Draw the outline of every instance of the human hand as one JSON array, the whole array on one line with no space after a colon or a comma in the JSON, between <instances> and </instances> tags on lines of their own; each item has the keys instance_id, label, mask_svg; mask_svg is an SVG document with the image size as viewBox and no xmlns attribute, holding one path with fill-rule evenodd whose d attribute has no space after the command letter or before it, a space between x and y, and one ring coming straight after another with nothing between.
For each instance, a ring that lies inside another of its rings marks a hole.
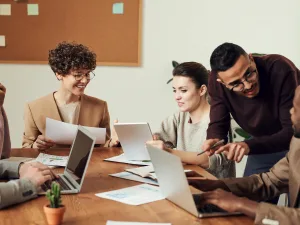
<instances>
[{"instance_id":1,"label":"human hand","mask_svg":"<svg viewBox=\"0 0 300 225\"><path fill-rule=\"evenodd\" d=\"M50 148L54 146L55 144L52 140L48 139L42 135L39 135L33 145L33 148L36 148L40 150L45 150Z\"/></svg>"},{"instance_id":2,"label":"human hand","mask_svg":"<svg viewBox=\"0 0 300 225\"><path fill-rule=\"evenodd\" d=\"M220 141L220 139L209 139L205 141L202 146L202 150L205 151L208 156L210 156L214 154L216 150L218 150L221 146L216 147L212 149L212 148L216 143Z\"/></svg>"},{"instance_id":3,"label":"human hand","mask_svg":"<svg viewBox=\"0 0 300 225\"><path fill-rule=\"evenodd\" d=\"M26 178L28 179L37 187L41 186L44 183L49 180L52 180L57 178L57 176L50 168L43 164L38 162L33 162L31 163L23 163L20 165L19 172L20 178Z\"/></svg>"},{"instance_id":4,"label":"human hand","mask_svg":"<svg viewBox=\"0 0 300 225\"><path fill-rule=\"evenodd\" d=\"M119 142L117 134L115 130L114 126L113 126L111 134L111 141L109 143L109 147L114 147L118 146L120 142ZM118 123L118 119L116 119L115 121L114 119L114 124Z\"/></svg>"},{"instance_id":5,"label":"human hand","mask_svg":"<svg viewBox=\"0 0 300 225\"><path fill-rule=\"evenodd\" d=\"M244 142L238 142L234 143L229 143L219 148L214 152L218 154L219 153L224 152L229 160L233 160L237 162L240 162L244 156L244 155L248 155L250 151L249 146Z\"/></svg>"},{"instance_id":6,"label":"human hand","mask_svg":"<svg viewBox=\"0 0 300 225\"><path fill-rule=\"evenodd\" d=\"M243 203L242 198L236 196L230 192L225 191L221 189L217 189L217 190L206 192L199 194L199 202L200 203L196 202L196 205L202 206L206 204L212 204L219 207L228 212L239 212L243 206Z\"/></svg>"},{"instance_id":7,"label":"human hand","mask_svg":"<svg viewBox=\"0 0 300 225\"><path fill-rule=\"evenodd\" d=\"M0 107L4 106L3 105L6 93L6 89L4 85L0 83Z\"/></svg>"}]
</instances>

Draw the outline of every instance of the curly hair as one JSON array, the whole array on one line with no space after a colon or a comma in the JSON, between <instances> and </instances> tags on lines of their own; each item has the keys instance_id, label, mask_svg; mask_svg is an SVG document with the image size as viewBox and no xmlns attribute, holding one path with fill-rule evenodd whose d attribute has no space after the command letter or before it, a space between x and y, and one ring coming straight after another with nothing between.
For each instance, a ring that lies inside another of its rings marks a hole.
<instances>
[{"instance_id":1,"label":"curly hair","mask_svg":"<svg viewBox=\"0 0 300 225\"><path fill-rule=\"evenodd\" d=\"M63 75L67 75L71 70L86 69L91 71L96 68L96 54L87 47L81 44L73 43L63 42L58 44L56 48L49 51L48 61L50 66L54 73L57 73Z\"/></svg>"}]
</instances>

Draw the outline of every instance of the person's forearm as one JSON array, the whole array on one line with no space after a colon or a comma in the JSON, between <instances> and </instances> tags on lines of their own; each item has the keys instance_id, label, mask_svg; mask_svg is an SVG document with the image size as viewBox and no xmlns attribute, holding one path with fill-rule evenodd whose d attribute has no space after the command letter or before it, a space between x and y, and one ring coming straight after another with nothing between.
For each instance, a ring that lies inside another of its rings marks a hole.
<instances>
[{"instance_id":1,"label":"person's forearm","mask_svg":"<svg viewBox=\"0 0 300 225\"><path fill-rule=\"evenodd\" d=\"M248 199L246 198L240 198L240 202L239 202L237 211L242 213L252 218L255 218L257 209L259 203L256 202Z\"/></svg>"},{"instance_id":2,"label":"person's forearm","mask_svg":"<svg viewBox=\"0 0 300 225\"><path fill-rule=\"evenodd\" d=\"M196 152L191 152L183 151L179 150L167 149L167 151L179 157L183 163L195 165L198 165L205 169L209 167L209 157L205 154L200 155L198 156Z\"/></svg>"},{"instance_id":3,"label":"person's forearm","mask_svg":"<svg viewBox=\"0 0 300 225\"><path fill-rule=\"evenodd\" d=\"M37 192L35 186L27 179L17 179L19 180L15 180L5 183L0 183L0 209L18 203L26 201L33 198L37 197Z\"/></svg>"},{"instance_id":4,"label":"person's forearm","mask_svg":"<svg viewBox=\"0 0 300 225\"><path fill-rule=\"evenodd\" d=\"M245 141L245 143L249 145L250 150L249 155L254 154L265 154L269 153L280 152L286 150L290 149L289 148L290 141L293 135L293 131L292 127L288 127L290 128L285 128L280 131L279 132L269 136L257 137Z\"/></svg>"}]
</instances>

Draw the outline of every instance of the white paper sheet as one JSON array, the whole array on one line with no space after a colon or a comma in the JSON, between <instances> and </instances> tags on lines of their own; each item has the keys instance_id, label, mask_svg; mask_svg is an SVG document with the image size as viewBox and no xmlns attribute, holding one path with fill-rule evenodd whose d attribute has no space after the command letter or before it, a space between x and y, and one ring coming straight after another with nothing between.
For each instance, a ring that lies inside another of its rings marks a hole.
<instances>
[{"instance_id":1,"label":"white paper sheet","mask_svg":"<svg viewBox=\"0 0 300 225\"><path fill-rule=\"evenodd\" d=\"M50 139L54 141L57 144L67 144L71 145L76 135L78 125L76 125L55 120L54 119L46 118L46 131L45 136ZM106 128L101 128L82 126L90 132L95 136L96 136L96 144L103 144L105 143L106 133Z\"/></svg>"},{"instance_id":2,"label":"white paper sheet","mask_svg":"<svg viewBox=\"0 0 300 225\"><path fill-rule=\"evenodd\" d=\"M152 179L148 178L144 178L134 174L127 172L119 172L121 173L109 174L109 175L114 177L126 179L139 182L151 184L156 185L158 186L158 182Z\"/></svg>"},{"instance_id":3,"label":"white paper sheet","mask_svg":"<svg viewBox=\"0 0 300 225\"><path fill-rule=\"evenodd\" d=\"M154 170L153 165L149 165L151 166L146 166L134 168L126 169L126 171L140 176L142 177L146 177L150 175L150 174L154 172Z\"/></svg>"},{"instance_id":4,"label":"white paper sheet","mask_svg":"<svg viewBox=\"0 0 300 225\"><path fill-rule=\"evenodd\" d=\"M106 225L171 225L171 223L154 223L138 222L130 222L114 221L107 221Z\"/></svg>"},{"instance_id":5,"label":"white paper sheet","mask_svg":"<svg viewBox=\"0 0 300 225\"><path fill-rule=\"evenodd\" d=\"M35 161L43 163L44 165L51 166L58 166L65 167L67 165L68 159L70 157L66 156L61 156L53 155L42 153L40 153L36 159L35 160Z\"/></svg>"},{"instance_id":6,"label":"white paper sheet","mask_svg":"<svg viewBox=\"0 0 300 225\"><path fill-rule=\"evenodd\" d=\"M126 158L124 154L125 153L121 154L120 155L105 159L103 160L106 161L114 162L123 163L137 165L152 165L152 163L148 161L143 160L141 161L137 160L139 161L127 160Z\"/></svg>"},{"instance_id":7,"label":"white paper sheet","mask_svg":"<svg viewBox=\"0 0 300 225\"><path fill-rule=\"evenodd\" d=\"M0 4L0 16L11 16L11 4Z\"/></svg>"},{"instance_id":8,"label":"white paper sheet","mask_svg":"<svg viewBox=\"0 0 300 225\"><path fill-rule=\"evenodd\" d=\"M143 185L139 185L127 188L117 190L113 191L96 194L96 196L107 199L118 201L126 204L133 205L139 205L156 201L164 199L164 198L161 193L159 187L154 186L147 184L141 184Z\"/></svg>"},{"instance_id":9,"label":"white paper sheet","mask_svg":"<svg viewBox=\"0 0 300 225\"><path fill-rule=\"evenodd\" d=\"M0 35L0 47L5 47L6 46L5 37L4 35Z\"/></svg>"}]
</instances>

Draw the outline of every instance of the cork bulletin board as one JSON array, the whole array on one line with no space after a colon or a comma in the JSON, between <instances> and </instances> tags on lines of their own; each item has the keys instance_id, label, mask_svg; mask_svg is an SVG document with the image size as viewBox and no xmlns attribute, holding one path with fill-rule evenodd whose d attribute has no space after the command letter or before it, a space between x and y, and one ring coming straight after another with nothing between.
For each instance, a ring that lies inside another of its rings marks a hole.
<instances>
[{"instance_id":1,"label":"cork bulletin board","mask_svg":"<svg viewBox=\"0 0 300 225\"><path fill-rule=\"evenodd\" d=\"M140 66L141 46L142 0L34 0L0 0L0 63L31 64L44 64L48 63L48 51L54 48L59 42L66 41L74 41L85 45L91 48L97 55L97 65L104 65L127 66Z\"/></svg>"}]
</instances>

